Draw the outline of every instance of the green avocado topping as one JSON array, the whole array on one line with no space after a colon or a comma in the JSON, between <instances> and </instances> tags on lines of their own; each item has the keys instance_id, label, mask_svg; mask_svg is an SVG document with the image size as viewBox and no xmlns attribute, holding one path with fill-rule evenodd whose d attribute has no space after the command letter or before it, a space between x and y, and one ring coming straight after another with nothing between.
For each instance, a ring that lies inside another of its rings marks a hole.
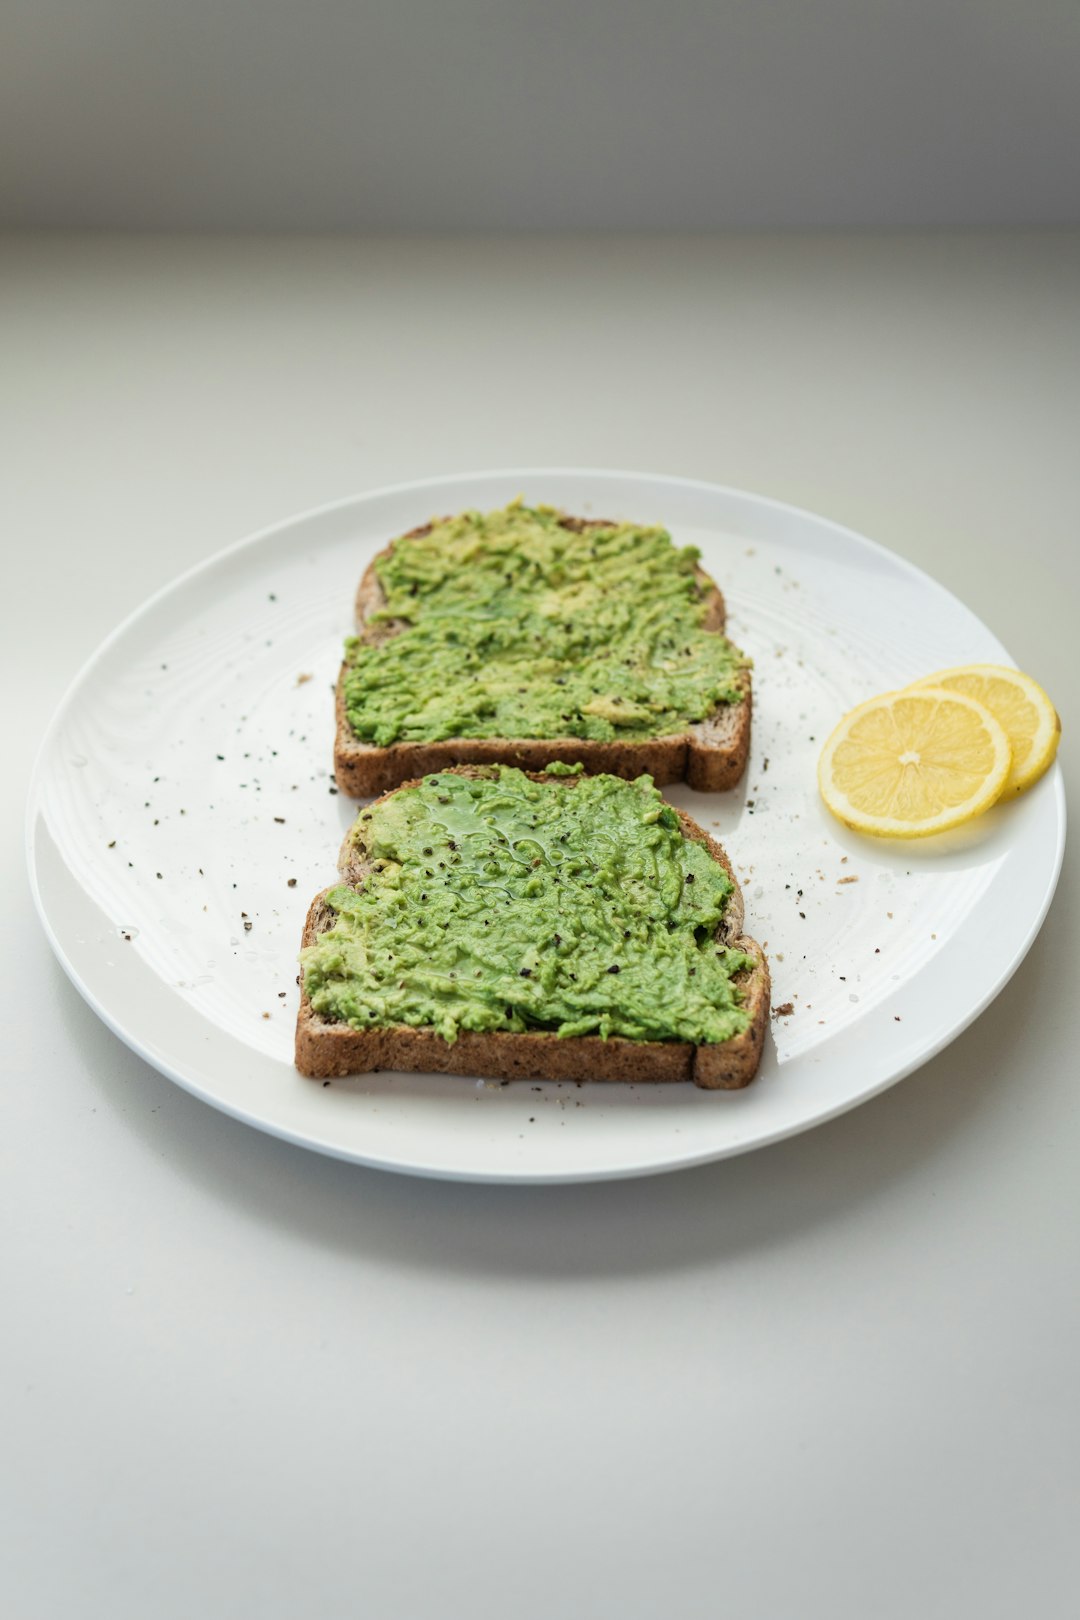
<instances>
[{"instance_id":1,"label":"green avocado topping","mask_svg":"<svg viewBox=\"0 0 1080 1620\"><path fill-rule=\"evenodd\" d=\"M592 1035L712 1043L732 1038L750 1023L733 978L752 960L714 937L733 891L732 880L704 845L684 838L678 817L645 775L630 783L608 775L533 780L517 769L497 766L481 778L438 772L363 811L350 834L358 858L372 865L361 887L337 886L325 897L337 920L301 956L305 989L318 1015L357 1027L404 1025L433 1028L449 1042L466 1031L552 1031L562 1037Z\"/></svg>"},{"instance_id":2,"label":"green avocado topping","mask_svg":"<svg viewBox=\"0 0 1080 1620\"><path fill-rule=\"evenodd\" d=\"M739 699L745 659L721 634L704 630L705 600L695 572L697 548L676 548L665 529L620 523L580 533L564 526L556 509L515 504L486 514L474 510L435 524L426 535L400 539L374 566L387 603L367 624L392 621L405 627L380 642L350 638L346 645L345 709L358 738L382 747L404 739L433 741L453 737L637 739L679 734L723 704Z\"/></svg>"}]
</instances>

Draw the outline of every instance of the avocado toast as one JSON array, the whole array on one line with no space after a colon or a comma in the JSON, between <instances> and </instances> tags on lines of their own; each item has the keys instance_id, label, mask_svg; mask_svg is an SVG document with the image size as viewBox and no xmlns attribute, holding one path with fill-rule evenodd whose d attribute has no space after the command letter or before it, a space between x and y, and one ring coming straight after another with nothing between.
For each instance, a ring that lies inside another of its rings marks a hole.
<instances>
[{"instance_id":1,"label":"avocado toast","mask_svg":"<svg viewBox=\"0 0 1080 1620\"><path fill-rule=\"evenodd\" d=\"M349 640L337 687L335 774L341 792L364 798L455 763L506 763L535 770L556 759L631 778L647 772L659 784L685 780L693 788L712 792L734 786L744 772L750 743L751 689L748 661L724 636L725 606L721 591L699 565L694 547L676 548L662 527L570 517L552 508L515 502L497 512L472 511L432 521L400 537L378 554L363 575L356 601L358 634Z\"/></svg>"},{"instance_id":2,"label":"avocado toast","mask_svg":"<svg viewBox=\"0 0 1080 1620\"><path fill-rule=\"evenodd\" d=\"M692 1081L707 1089L747 1085L759 1063L769 1006L769 970L761 947L744 935L740 888L722 849L684 813L667 804L646 775L632 782L556 764L542 773L501 766L465 766L441 771L388 793L361 812L341 851L342 883L315 898L303 935L301 1004L296 1035L296 1064L304 1075L327 1077L382 1068L552 1080Z\"/></svg>"}]
</instances>

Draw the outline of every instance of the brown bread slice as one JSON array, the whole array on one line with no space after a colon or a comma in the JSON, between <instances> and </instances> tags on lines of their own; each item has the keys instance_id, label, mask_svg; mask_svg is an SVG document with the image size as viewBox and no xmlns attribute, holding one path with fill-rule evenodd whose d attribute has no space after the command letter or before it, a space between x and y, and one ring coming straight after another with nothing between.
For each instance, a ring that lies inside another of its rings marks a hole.
<instances>
[{"instance_id":1,"label":"brown bread slice","mask_svg":"<svg viewBox=\"0 0 1080 1620\"><path fill-rule=\"evenodd\" d=\"M603 742L573 737L551 739L453 738L432 742L399 742L382 748L357 739L345 712L344 681L348 666L342 665L337 685L334 763L336 783L343 794L360 798L380 794L409 780L459 764L501 763L528 770L540 768L550 762L581 763L589 773L608 773L630 779L647 772L659 786L681 781L700 791L721 791L735 786L744 773L750 748L752 694L749 671L742 671L742 701L720 706L712 715L681 733L653 739ZM355 601L359 637L375 645L405 629L404 621L370 622L372 615L386 603L374 564L392 550L392 543L374 558L362 577ZM698 584L706 603L705 628L722 634L727 612L721 591L707 573L697 569ZM560 522L574 533L608 525L605 521L563 517ZM432 526L425 523L402 538L424 535Z\"/></svg>"},{"instance_id":2,"label":"brown bread slice","mask_svg":"<svg viewBox=\"0 0 1080 1620\"><path fill-rule=\"evenodd\" d=\"M743 934L744 906L739 883L723 847L684 812L677 809L684 837L703 844L725 869L735 886L717 940L753 957L755 965L736 978L752 1018L746 1030L727 1042L701 1046L679 1041L654 1042L593 1035L565 1038L546 1032L461 1032L451 1045L433 1030L403 1025L371 1029L327 1021L315 1012L302 986L296 1034L295 1063L302 1074L320 1079L381 1070L451 1073L501 1079L618 1081L642 1083L690 1081L702 1089L737 1089L747 1085L758 1070L769 1016L770 980L767 960L760 944ZM351 830L342 846L339 867L343 880L360 887L371 866L367 858L358 854ZM311 944L336 921L323 893L313 900L306 921L301 945ZM457 767L456 775L487 775L481 767ZM554 778L530 772L531 779L551 785ZM574 779L558 778L564 786Z\"/></svg>"}]
</instances>

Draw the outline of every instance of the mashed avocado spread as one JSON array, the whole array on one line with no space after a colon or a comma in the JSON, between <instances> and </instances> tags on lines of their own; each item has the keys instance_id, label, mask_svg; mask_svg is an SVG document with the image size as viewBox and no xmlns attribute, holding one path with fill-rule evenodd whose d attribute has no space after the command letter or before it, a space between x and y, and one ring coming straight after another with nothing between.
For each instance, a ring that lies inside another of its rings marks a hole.
<instances>
[{"instance_id":1,"label":"mashed avocado spread","mask_svg":"<svg viewBox=\"0 0 1080 1620\"><path fill-rule=\"evenodd\" d=\"M406 628L378 643L352 638L346 643L345 708L356 736L379 747L407 740L435 741L451 737L638 739L677 734L740 695L739 676L747 661L722 635L703 629L705 602L695 574L696 547L675 548L665 529L622 523L578 533L561 525L557 510L514 503L490 514L472 511L435 524L427 535L397 539L390 554L374 565L387 602L367 623L401 621Z\"/></svg>"},{"instance_id":2,"label":"mashed avocado spread","mask_svg":"<svg viewBox=\"0 0 1080 1620\"><path fill-rule=\"evenodd\" d=\"M745 1030L750 1021L732 979L751 959L714 938L734 885L703 845L684 839L677 816L645 775L630 783L607 775L570 777L565 769L538 783L516 769L496 766L480 779L439 772L361 812L351 835L358 857L373 864L361 887L339 886L326 895L336 923L302 954L304 985L317 1014L361 1028L403 1024L431 1027L452 1043L460 1031L552 1031L563 1037L593 1034L713 1044Z\"/></svg>"}]
</instances>

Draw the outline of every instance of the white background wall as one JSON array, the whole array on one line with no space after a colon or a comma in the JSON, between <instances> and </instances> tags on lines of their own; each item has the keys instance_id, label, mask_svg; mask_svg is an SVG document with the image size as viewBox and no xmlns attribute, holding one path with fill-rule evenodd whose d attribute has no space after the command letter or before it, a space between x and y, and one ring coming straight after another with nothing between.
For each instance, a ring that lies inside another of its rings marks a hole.
<instances>
[{"instance_id":1,"label":"white background wall","mask_svg":"<svg viewBox=\"0 0 1080 1620\"><path fill-rule=\"evenodd\" d=\"M194 230L713 229L827 226L1054 225L1080 221L1080 7L1075 0L402 0L8 0L0 73L0 220L10 225Z\"/></svg>"}]
</instances>

